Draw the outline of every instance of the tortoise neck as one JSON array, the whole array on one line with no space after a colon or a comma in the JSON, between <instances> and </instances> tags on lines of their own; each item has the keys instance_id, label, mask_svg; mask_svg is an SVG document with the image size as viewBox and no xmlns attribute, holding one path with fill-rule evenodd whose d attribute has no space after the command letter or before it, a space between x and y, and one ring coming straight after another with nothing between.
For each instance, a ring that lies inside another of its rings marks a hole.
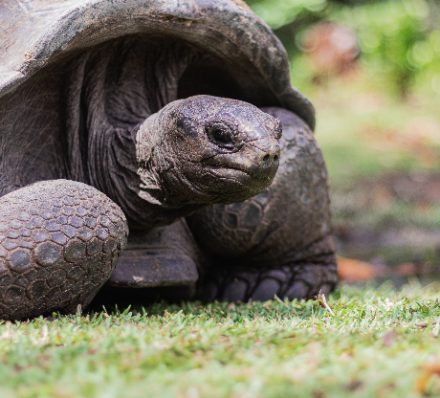
<instances>
[{"instance_id":1,"label":"tortoise neck","mask_svg":"<svg viewBox=\"0 0 440 398\"><path fill-rule=\"evenodd\" d=\"M160 188L150 192L149 198L139 194L141 181L138 172L138 163L136 157L136 134L141 124L155 112L177 98L178 81L195 54L187 48L176 43L165 47L151 43L147 47L133 39L125 39L118 42L100 47L83 53L70 65L66 87L67 105L67 165L69 178L87 183L96 187L104 192L121 206L132 224L144 229L157 225L171 222L182 214L188 212L181 209L166 209L160 201ZM152 161L149 172L153 181L157 172Z\"/></svg>"},{"instance_id":2,"label":"tortoise neck","mask_svg":"<svg viewBox=\"0 0 440 398\"><path fill-rule=\"evenodd\" d=\"M99 133L99 145L89 147L89 176L91 184L105 193L122 208L132 229L148 230L156 226L169 224L179 218L187 215L201 206L170 207L164 200L165 193L161 184L161 167L165 164L157 154L159 148L151 152L146 161L148 168L142 168L142 174L140 174L139 162L137 158L138 146L137 140L141 130L138 126L130 130L122 129L115 129ZM158 140L156 145L161 146Z\"/></svg>"}]
</instances>

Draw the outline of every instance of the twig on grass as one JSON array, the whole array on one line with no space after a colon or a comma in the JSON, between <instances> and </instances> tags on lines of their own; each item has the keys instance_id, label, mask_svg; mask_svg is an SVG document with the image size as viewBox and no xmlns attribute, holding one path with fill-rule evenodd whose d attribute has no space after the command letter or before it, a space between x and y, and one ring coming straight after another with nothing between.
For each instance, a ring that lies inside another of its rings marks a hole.
<instances>
[{"instance_id":1,"label":"twig on grass","mask_svg":"<svg viewBox=\"0 0 440 398\"><path fill-rule=\"evenodd\" d=\"M334 312L332 310L328 304L326 298L325 294L321 291L320 290L316 298L317 300L321 305L323 307L333 316L335 316Z\"/></svg>"}]
</instances>

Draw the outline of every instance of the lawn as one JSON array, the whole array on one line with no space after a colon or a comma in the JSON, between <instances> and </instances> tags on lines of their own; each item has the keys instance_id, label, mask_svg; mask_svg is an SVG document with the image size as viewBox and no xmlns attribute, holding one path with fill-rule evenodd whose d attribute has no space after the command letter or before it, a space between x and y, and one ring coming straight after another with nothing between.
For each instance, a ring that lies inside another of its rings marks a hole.
<instances>
[{"instance_id":1,"label":"lawn","mask_svg":"<svg viewBox=\"0 0 440 398\"><path fill-rule=\"evenodd\" d=\"M436 375L440 370L440 302L438 298L439 285L424 287L411 283L398 292L387 285L376 289L344 286L327 300L333 314L315 301L274 301L244 305L221 304L201 305L196 303L177 305L156 304L145 308L65 317L56 314L50 320L41 318L21 323L1 323L0 329L0 397L39 397L267 397L417 397L423 394L440 395L440 379Z\"/></svg>"}]
</instances>

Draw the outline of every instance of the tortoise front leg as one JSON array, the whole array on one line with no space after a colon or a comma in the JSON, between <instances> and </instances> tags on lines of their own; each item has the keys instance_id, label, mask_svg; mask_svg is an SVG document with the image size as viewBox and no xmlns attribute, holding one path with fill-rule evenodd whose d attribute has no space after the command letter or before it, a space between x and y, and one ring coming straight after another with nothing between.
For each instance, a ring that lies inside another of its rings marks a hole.
<instances>
[{"instance_id":1,"label":"tortoise front leg","mask_svg":"<svg viewBox=\"0 0 440 398\"><path fill-rule=\"evenodd\" d=\"M125 217L119 207L101 192L85 184L64 180L53 180L34 184L8 194L0 198L0 318L13 320L27 318L45 314L53 310L72 311L79 305L86 306L110 276L121 250L125 245L128 231Z\"/></svg>"}]
</instances>

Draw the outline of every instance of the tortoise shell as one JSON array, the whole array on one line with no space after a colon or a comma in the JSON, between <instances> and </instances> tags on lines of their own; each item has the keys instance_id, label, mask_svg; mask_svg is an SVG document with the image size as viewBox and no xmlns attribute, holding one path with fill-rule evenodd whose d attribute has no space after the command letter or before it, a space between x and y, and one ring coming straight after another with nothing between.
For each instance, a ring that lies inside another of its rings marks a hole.
<instances>
[{"instance_id":1,"label":"tortoise shell","mask_svg":"<svg viewBox=\"0 0 440 398\"><path fill-rule=\"evenodd\" d=\"M187 79L192 73L206 72L209 77L201 90L210 93L214 80L225 79L234 81L237 88L237 97L257 105L276 105L289 109L298 115L313 129L315 124L314 109L310 102L290 85L288 62L285 49L267 25L253 13L247 5L240 0L99 0L5 0L0 3L0 25L2 29L2 42L0 46L0 105L4 96L16 90L34 75L72 53L96 46L107 41L131 35L140 35L154 38L171 37L188 43L209 55L210 65L198 65L184 75Z\"/></svg>"}]
</instances>

